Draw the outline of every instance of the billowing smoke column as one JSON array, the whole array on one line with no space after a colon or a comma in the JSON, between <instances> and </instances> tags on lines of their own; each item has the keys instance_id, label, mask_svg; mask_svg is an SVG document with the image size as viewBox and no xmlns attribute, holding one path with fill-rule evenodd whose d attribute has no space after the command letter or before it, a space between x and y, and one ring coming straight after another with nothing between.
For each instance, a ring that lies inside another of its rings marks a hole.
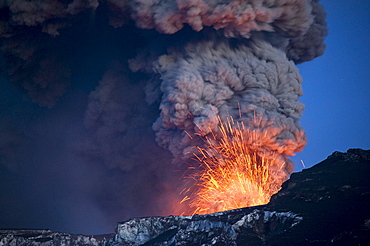
<instances>
[{"instance_id":1,"label":"billowing smoke column","mask_svg":"<svg viewBox=\"0 0 370 246\"><path fill-rule=\"evenodd\" d=\"M301 85L301 79L296 68L293 63L287 60L284 53L263 40L253 39L246 44L230 44L229 40L221 38L214 39L188 44L179 50L171 50L168 55L161 55L153 65L153 69L161 75L161 89L163 93L160 107L161 115L155 123L154 128L157 132L157 141L164 147L169 149L177 157L183 158L188 157L186 153L195 152L193 146L201 146L202 144L196 134L206 135L211 131L217 131L218 117L224 118L229 115L246 123L246 126L259 132L259 139L252 143L259 152L264 153L272 151L282 154L290 155L302 149L306 142L304 132L298 125L298 120L304 107L297 99L302 94ZM294 169L287 164L286 170L287 174ZM264 119L259 121L253 119L257 118ZM282 165L278 161L276 165Z\"/></svg>"},{"instance_id":2,"label":"billowing smoke column","mask_svg":"<svg viewBox=\"0 0 370 246\"><path fill-rule=\"evenodd\" d=\"M218 116L223 120L230 116L243 123L250 132L258 133L258 138L250 142L253 150L266 157L272 153L278 156L275 165L282 165L277 175L283 180L292 172L293 166L286 156L301 150L306 143L304 131L298 124L304 107L298 100L302 93L301 85L302 81L295 64L311 60L322 54L325 48L323 41L327 33L324 10L317 0L229 0L125 0L42 0L38 1L8 0L0 2L0 15L1 75L35 104L51 110L20 106L15 97L2 97L1 105L13 105L8 108L1 108L0 134L2 138L0 149L0 166L14 171L19 167L33 184L37 183L29 173L38 170L49 173L54 168L60 172L52 172L60 178L52 179L47 187L60 187L59 179L68 186L74 184L75 198L67 197L68 203L95 204L113 224L120 216L165 215L169 210L169 201L183 189L177 182L183 174L172 169L186 170L186 165L178 166L171 164L167 149L179 164L190 163L197 149L205 144L202 138L212 131L218 131ZM76 175L89 175L89 181L82 182L84 177L70 183L66 177L69 169ZM67 163L65 168L55 167L56 163ZM80 214L74 205L69 209L76 214ZM60 198L57 188L50 193ZM16 194L7 190L1 194ZM45 193L41 199L49 199Z\"/></svg>"},{"instance_id":3,"label":"billowing smoke column","mask_svg":"<svg viewBox=\"0 0 370 246\"><path fill-rule=\"evenodd\" d=\"M278 176L284 181L293 170L293 164L285 157L303 149L306 142L305 134L298 122L304 107L298 100L302 93L302 79L294 63L309 60L323 53L324 46L322 42L326 32L325 24L321 7L316 1L228 1L183 1L162 1L158 3L139 1L131 3L133 10L132 16L139 28L154 28L161 33L172 34L178 32L187 24L195 31L203 32L195 38L185 41L183 45L174 44L169 46L165 52L154 55L145 50L135 59L130 61L130 67L135 72L139 70L152 74L162 93L152 90L148 97L160 97L161 114L152 128L157 132L157 143L170 150L176 158L187 159L197 150L193 146L203 146L199 137L217 131L218 117L224 119L229 116L244 122L246 127L257 133L257 139L250 140L250 146L263 157L273 153L279 155L273 165L281 167Z\"/></svg>"}]
</instances>

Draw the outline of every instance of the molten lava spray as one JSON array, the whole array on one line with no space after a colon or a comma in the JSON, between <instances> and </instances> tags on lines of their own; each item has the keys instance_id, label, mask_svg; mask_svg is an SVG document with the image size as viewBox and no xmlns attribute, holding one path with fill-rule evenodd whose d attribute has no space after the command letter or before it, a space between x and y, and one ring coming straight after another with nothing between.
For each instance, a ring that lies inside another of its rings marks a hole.
<instances>
[{"instance_id":1,"label":"molten lava spray","mask_svg":"<svg viewBox=\"0 0 370 246\"><path fill-rule=\"evenodd\" d=\"M254 144L248 144L247 138L253 142L258 139L257 132L244 127L244 122L235 122L233 118L229 117L225 123L219 119L219 123L218 134L214 133L203 137L207 144L204 148L198 147L199 154L194 155L201 165L201 170L191 177L196 181L194 186L184 191L191 194L185 196L182 202L189 200L190 211L186 211L187 214L202 214L211 213L244 207L261 205L268 203L272 195L278 191L283 180L276 178L276 171L270 170L270 166L274 166L275 156L264 157L267 155L256 152ZM278 169L283 168L284 162Z\"/></svg>"}]
</instances>

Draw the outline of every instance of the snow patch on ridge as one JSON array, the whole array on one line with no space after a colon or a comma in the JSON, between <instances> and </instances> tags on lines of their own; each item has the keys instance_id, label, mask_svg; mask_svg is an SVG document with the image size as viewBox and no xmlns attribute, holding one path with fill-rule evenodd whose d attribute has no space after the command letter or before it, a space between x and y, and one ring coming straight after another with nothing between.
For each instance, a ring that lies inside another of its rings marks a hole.
<instances>
[{"instance_id":1,"label":"snow patch on ridge","mask_svg":"<svg viewBox=\"0 0 370 246\"><path fill-rule=\"evenodd\" d=\"M160 237L162 244L165 240L168 243L176 243L176 245L188 245L189 243L212 239L211 244L220 243L228 243L228 245L234 245L240 231L245 229L254 231L260 233L259 237L264 238L269 236L266 234L278 234L298 224L303 218L291 212L285 212L267 211L255 209L247 214L241 209L205 215L160 217L137 218L124 222L118 224L116 230L116 236L109 242L114 243L122 243L126 245L141 245L148 242L156 244ZM279 229L274 229L273 225L279 223Z\"/></svg>"}]
</instances>

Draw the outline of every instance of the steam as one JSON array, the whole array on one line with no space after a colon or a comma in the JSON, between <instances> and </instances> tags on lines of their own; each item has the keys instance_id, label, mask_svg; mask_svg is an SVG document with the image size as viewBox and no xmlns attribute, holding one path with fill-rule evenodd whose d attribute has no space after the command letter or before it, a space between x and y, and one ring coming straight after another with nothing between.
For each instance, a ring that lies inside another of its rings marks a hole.
<instances>
[{"instance_id":1,"label":"steam","mask_svg":"<svg viewBox=\"0 0 370 246\"><path fill-rule=\"evenodd\" d=\"M33 170L22 166L40 164L39 170L51 170L53 163L64 163L80 177L87 173L90 181L64 182L76 186L73 198L67 202L72 207L73 203L90 204L92 211L98 210L113 224L118 220L136 216L166 214L171 208L171 203L182 188L179 182L182 173L173 170L183 170L196 150L195 146L201 147L204 143L201 137L217 130L218 118L233 117L259 136L258 140L250 143L256 152L267 157L273 153L278 155L276 165L284 165L278 175L285 180L293 170L293 165L287 157L302 149L306 143L305 133L298 123L305 105L298 101L302 93L302 79L295 64L311 60L323 54L325 47L323 42L327 32L323 7L315 0L273 0L263 1L179 0L175 1L159 0L110 0L36 1L12 0L0 2L0 16L1 74L19 91L36 105L26 107L14 97L2 100L3 105L14 105L14 110L2 110L0 154L1 167L10 170ZM61 180L69 171L63 170L57 174ZM37 154L34 146L48 146ZM41 138L51 131L53 137ZM37 113L40 117L33 120L32 115ZM36 106L51 108L50 112ZM55 188L62 185L54 181ZM53 142L58 148L49 146Z\"/></svg>"}]
</instances>

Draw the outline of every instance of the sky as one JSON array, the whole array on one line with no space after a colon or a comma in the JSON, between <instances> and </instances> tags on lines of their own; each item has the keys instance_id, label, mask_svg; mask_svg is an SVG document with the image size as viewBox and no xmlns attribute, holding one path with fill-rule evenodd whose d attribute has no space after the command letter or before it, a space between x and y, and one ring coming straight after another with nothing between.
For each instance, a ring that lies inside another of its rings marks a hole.
<instances>
[{"instance_id":1,"label":"sky","mask_svg":"<svg viewBox=\"0 0 370 246\"><path fill-rule=\"evenodd\" d=\"M370 8L370 2L358 0L354 1L325 1L321 1L327 13L327 19L329 34L325 41L327 46L324 55L304 64L298 65L304 80L303 84L304 96L300 99L306 106L301 119L301 124L305 129L308 140L304 150L298 153L293 159L295 163L295 170L299 172L302 168L301 159L305 166L309 167L323 160L334 151L346 152L350 148L370 149L370 143L370 72L368 68L370 64L370 48L368 44L370 40L370 17L366 14Z\"/></svg>"},{"instance_id":2,"label":"sky","mask_svg":"<svg viewBox=\"0 0 370 246\"><path fill-rule=\"evenodd\" d=\"M156 100L150 105L142 100L144 92L153 89L145 86L144 80L151 76L128 73L126 67L121 64L122 60L133 57L136 51L134 47L141 42L139 37L149 40L153 32L136 33L125 26L120 34L107 24L101 24L93 17L99 13L89 12L87 17L91 22L71 28L57 36L55 43L37 49L52 54L46 60L43 77L35 78L47 85L43 78L53 76L53 68L61 72L71 83L60 82L61 87L51 87L53 97L29 97L18 81L24 78L15 76L16 82L10 82L5 74L5 58L0 59L0 137L0 228L47 228L64 232L92 234L113 232L115 223L136 216L166 215L166 211L172 208L171 202L182 188L171 185L181 179L181 167L172 164L172 154L157 145L152 125L160 113ZM303 96L299 99L305 106L300 124L306 132L307 145L291 159L295 163L294 172L300 171L322 161L334 151L344 152L350 148L370 149L370 69L370 49L368 45L370 41L370 1L361 0L347 1L322 0L321 4L326 8L329 33L325 40L326 46L325 54L311 61L299 64L298 68L303 78ZM26 57L25 64L30 60L44 60L31 51L22 53L21 43L16 52ZM23 72L26 76L35 76L32 68ZM73 68L69 71L64 71L65 63ZM58 50L60 44L68 49ZM136 85L129 81L140 81ZM60 58L56 62L53 55ZM128 81L124 85L118 81ZM31 42L30 46L39 47ZM56 66L47 67L51 63Z\"/></svg>"}]
</instances>

